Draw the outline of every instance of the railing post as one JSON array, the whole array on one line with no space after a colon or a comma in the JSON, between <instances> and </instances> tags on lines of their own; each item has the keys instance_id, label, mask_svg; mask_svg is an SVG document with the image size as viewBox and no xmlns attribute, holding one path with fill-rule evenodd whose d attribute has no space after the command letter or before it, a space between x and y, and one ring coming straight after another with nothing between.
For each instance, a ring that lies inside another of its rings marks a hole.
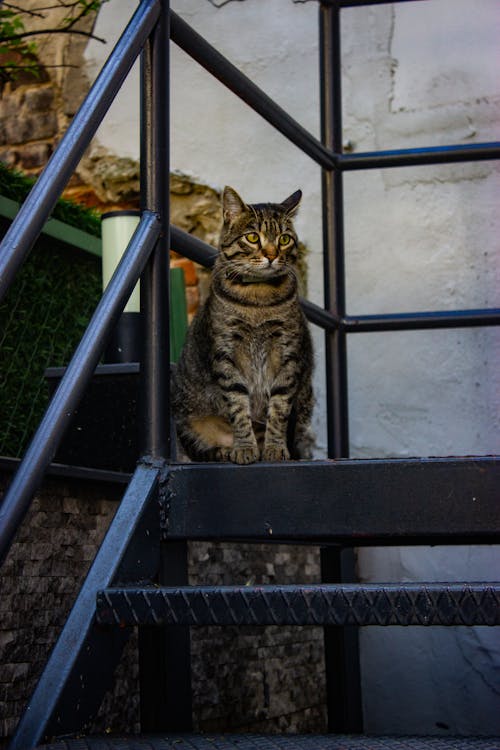
<instances>
[{"instance_id":1,"label":"railing post","mask_svg":"<svg viewBox=\"0 0 500 750\"><path fill-rule=\"evenodd\" d=\"M141 312L143 323L143 355L141 365L142 393L141 419L143 427L141 448L145 461L168 462L172 454L170 426L169 265L170 238L169 223L169 0L162 0L161 16L143 51L141 59L141 183L142 209L157 212L162 225L162 234L141 279ZM141 731L146 732L171 731L187 731L191 729L191 691L190 636L188 627L141 629L139 637L141 693ZM162 542L159 584L187 584L187 542Z\"/></svg>"},{"instance_id":2,"label":"railing post","mask_svg":"<svg viewBox=\"0 0 500 750\"><path fill-rule=\"evenodd\" d=\"M345 315L344 231L343 222L343 180L341 170L337 167L332 170L322 170L324 281L325 308L332 314L341 318ZM329 150L337 154L342 152L341 62L340 53L340 8L338 3L320 6L320 65L322 142ZM328 457L333 458L349 457L346 355L346 335L340 330L326 332L326 364Z\"/></svg>"},{"instance_id":3,"label":"railing post","mask_svg":"<svg viewBox=\"0 0 500 750\"><path fill-rule=\"evenodd\" d=\"M358 635L355 626L335 628L326 626L324 630L328 723L330 732L362 732ZM320 75L322 143L333 153L341 154L343 137L342 128L340 2L320 4ZM322 187L325 309L341 320L345 315L344 229L343 222L343 177L339 167L322 171ZM348 458L349 452L346 333L341 326L335 330L325 331L325 355L327 410L328 456L332 458ZM322 582L350 582L355 580L355 555L353 550L339 547L326 547L321 549L321 564Z\"/></svg>"},{"instance_id":4,"label":"railing post","mask_svg":"<svg viewBox=\"0 0 500 750\"><path fill-rule=\"evenodd\" d=\"M162 227L161 236L141 278L141 310L143 321L143 356L141 365L142 387L142 453L155 459L165 459L170 457L169 403L169 49L169 0L162 0L162 9L160 18L155 29L147 41L141 57L141 180L142 210L149 210L158 214Z\"/></svg>"}]
</instances>

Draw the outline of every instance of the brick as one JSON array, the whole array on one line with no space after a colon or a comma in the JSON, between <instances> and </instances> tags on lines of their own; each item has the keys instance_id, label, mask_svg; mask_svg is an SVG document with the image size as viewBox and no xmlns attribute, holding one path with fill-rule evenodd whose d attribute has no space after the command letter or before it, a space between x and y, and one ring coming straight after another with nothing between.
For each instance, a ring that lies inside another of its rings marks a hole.
<instances>
[{"instance_id":1,"label":"brick","mask_svg":"<svg viewBox=\"0 0 500 750\"><path fill-rule=\"evenodd\" d=\"M182 268L184 275L185 286L196 286L198 282L195 266L193 262L188 259L180 257L175 258L171 258L170 263L171 268Z\"/></svg>"},{"instance_id":2,"label":"brick","mask_svg":"<svg viewBox=\"0 0 500 750\"><path fill-rule=\"evenodd\" d=\"M198 309L199 303L199 291L197 287L186 287L186 300L188 313L194 313Z\"/></svg>"}]
</instances>

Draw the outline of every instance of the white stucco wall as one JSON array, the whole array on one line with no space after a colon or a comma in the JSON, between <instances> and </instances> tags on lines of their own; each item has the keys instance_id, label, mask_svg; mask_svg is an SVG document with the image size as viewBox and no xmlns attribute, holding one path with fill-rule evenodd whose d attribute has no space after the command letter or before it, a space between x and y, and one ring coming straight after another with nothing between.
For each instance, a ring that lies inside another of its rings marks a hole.
<instances>
[{"instance_id":1,"label":"white stucco wall","mask_svg":"<svg viewBox=\"0 0 500 750\"><path fill-rule=\"evenodd\" d=\"M343 10L344 140L352 143L355 151L497 140L500 109L499 51L500 9L497 0L434 0ZM477 163L349 173L345 176L347 311L356 314L498 306L500 287L500 214L496 207L500 186L498 163ZM500 331L487 329L354 335L349 342L351 455L362 457L500 453ZM498 634L489 629L366 629L361 633L366 728L371 731L453 734L464 732L500 733L499 689L500 653ZM301 237L310 246L310 297L322 302L320 169L173 45L172 50L172 166L218 188L230 183L249 201L280 200L300 186L305 195L297 224ZM230 2L218 9L208 0L172 0L174 9L315 135L319 135L317 2L295 3L290 0ZM399 548L360 552L360 574L363 580L491 580L499 577L499 548ZM98 133L97 143L118 154L139 157L136 73ZM135 7L134 0L111 0L100 12L96 33L113 42ZM321 335L316 333L319 455L325 451ZM93 42L86 53L91 78L102 64L105 50Z\"/></svg>"}]
</instances>

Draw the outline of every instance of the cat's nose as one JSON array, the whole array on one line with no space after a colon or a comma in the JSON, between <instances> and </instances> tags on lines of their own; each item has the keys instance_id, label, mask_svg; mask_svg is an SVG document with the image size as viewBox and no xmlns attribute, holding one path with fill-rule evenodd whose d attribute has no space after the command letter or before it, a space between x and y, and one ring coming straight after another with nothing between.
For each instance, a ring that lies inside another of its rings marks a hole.
<instances>
[{"instance_id":1,"label":"cat's nose","mask_svg":"<svg viewBox=\"0 0 500 750\"><path fill-rule=\"evenodd\" d=\"M277 256L277 250L275 246L273 245L266 245L264 248L264 254L268 259L271 263Z\"/></svg>"}]
</instances>

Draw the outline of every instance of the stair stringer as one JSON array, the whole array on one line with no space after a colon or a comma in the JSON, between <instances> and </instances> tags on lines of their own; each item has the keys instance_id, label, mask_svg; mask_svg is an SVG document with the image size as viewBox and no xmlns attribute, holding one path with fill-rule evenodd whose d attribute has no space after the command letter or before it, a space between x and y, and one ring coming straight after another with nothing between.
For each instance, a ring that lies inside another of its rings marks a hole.
<instances>
[{"instance_id":1,"label":"stair stringer","mask_svg":"<svg viewBox=\"0 0 500 750\"><path fill-rule=\"evenodd\" d=\"M131 631L129 628L107 628L97 624L95 614L96 593L100 588L121 582L151 580L158 571L160 555L160 491L163 466L144 461L138 465L69 615L49 658L31 698L27 704L8 750L27 750L36 746L46 737L59 736L69 733L84 732L97 712L107 690L112 686L113 674Z\"/></svg>"}]
</instances>

